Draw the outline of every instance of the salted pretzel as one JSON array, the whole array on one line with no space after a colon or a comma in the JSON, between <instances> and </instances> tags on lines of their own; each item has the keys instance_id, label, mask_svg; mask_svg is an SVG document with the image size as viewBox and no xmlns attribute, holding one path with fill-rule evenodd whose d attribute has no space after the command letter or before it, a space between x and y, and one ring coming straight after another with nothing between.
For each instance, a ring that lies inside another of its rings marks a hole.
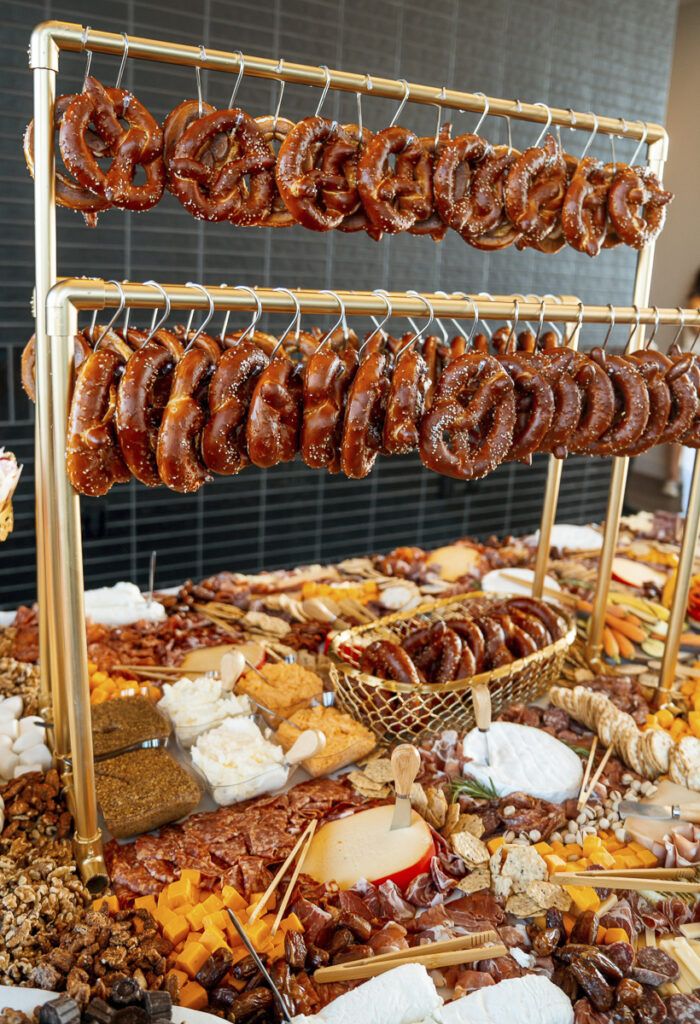
<instances>
[{"instance_id":1,"label":"salted pretzel","mask_svg":"<svg viewBox=\"0 0 700 1024\"><path fill-rule=\"evenodd\" d=\"M154 118L132 93L121 89L106 88L96 79L90 76L86 79L84 91L73 99L65 110L59 132L60 149L65 165L80 185L120 208L142 212L155 206L162 197L165 184L165 170L162 157L163 133ZM102 140L112 163L106 171L101 168L92 145L95 136ZM135 176L139 166L143 168L146 181L136 185Z\"/></svg>"},{"instance_id":2,"label":"salted pretzel","mask_svg":"<svg viewBox=\"0 0 700 1024\"><path fill-rule=\"evenodd\" d=\"M609 166L592 157L584 157L578 164L570 180L564 199L561 212L561 226L565 240L573 248L592 257L598 255L606 239L608 215L607 211L608 195L612 180Z\"/></svg>"},{"instance_id":3,"label":"salted pretzel","mask_svg":"<svg viewBox=\"0 0 700 1024\"><path fill-rule=\"evenodd\" d=\"M169 162L170 190L187 210L199 219L216 222L227 220L242 226L257 225L271 213L274 190L274 154L254 118L238 108L213 112L191 122L177 142Z\"/></svg>"},{"instance_id":4,"label":"salted pretzel","mask_svg":"<svg viewBox=\"0 0 700 1024\"><path fill-rule=\"evenodd\" d=\"M509 602L507 611L513 622L519 626L532 638L538 649L543 648L551 642L551 638L549 633L542 621L531 613L526 612L514 606Z\"/></svg>"},{"instance_id":5,"label":"salted pretzel","mask_svg":"<svg viewBox=\"0 0 700 1024\"><path fill-rule=\"evenodd\" d=\"M303 414L301 434L301 452L304 462L312 468L327 468L330 473L338 473L342 467L340 451L346 399L357 371L357 355L354 349L347 348L340 354L325 344L308 359L304 370L303 385Z\"/></svg>"},{"instance_id":6,"label":"salted pretzel","mask_svg":"<svg viewBox=\"0 0 700 1024\"><path fill-rule=\"evenodd\" d=\"M667 207L673 198L673 193L665 190L657 175L647 167L620 166L608 191L608 211L612 225L617 236L627 245L636 249L642 249L657 237L665 223Z\"/></svg>"},{"instance_id":7,"label":"salted pretzel","mask_svg":"<svg viewBox=\"0 0 700 1024\"><path fill-rule=\"evenodd\" d=\"M483 160L492 153L492 148L488 142L480 136L473 134L463 134L455 139L446 141L441 148L434 170L433 185L437 209L443 221L460 234L468 234L470 229L469 216L473 211L469 198L476 170ZM495 228L497 221L490 226Z\"/></svg>"},{"instance_id":8,"label":"salted pretzel","mask_svg":"<svg viewBox=\"0 0 700 1024\"><path fill-rule=\"evenodd\" d=\"M650 409L649 396L644 379L632 363L621 356L609 355L598 348L591 351L591 358L598 362L608 375L615 391L615 411L612 424L600 437L586 448L586 454L602 456L607 456L626 453L627 448L639 440L648 421Z\"/></svg>"},{"instance_id":9,"label":"salted pretzel","mask_svg":"<svg viewBox=\"0 0 700 1024\"><path fill-rule=\"evenodd\" d=\"M163 125L163 159L166 171L166 186L171 192L171 161L174 155L177 144L191 124L201 117L215 113L216 109L211 104L195 99L190 99L180 102L167 116ZM217 159L217 149L219 146L224 153L218 153L219 160L228 151L228 144L224 133L211 148L211 159Z\"/></svg>"},{"instance_id":10,"label":"salted pretzel","mask_svg":"<svg viewBox=\"0 0 700 1024\"><path fill-rule=\"evenodd\" d=\"M399 645L385 640L377 640L366 647L362 653L359 665L361 671L384 679L416 685L423 681L411 659Z\"/></svg>"},{"instance_id":11,"label":"salted pretzel","mask_svg":"<svg viewBox=\"0 0 700 1024\"><path fill-rule=\"evenodd\" d=\"M526 355L515 353L510 355L499 355L499 362L511 377L515 391L516 411L516 419L511 446L505 457L506 461L530 461L532 456L539 448L551 427L555 412L555 401L553 391L544 374L538 369L537 362Z\"/></svg>"},{"instance_id":12,"label":"salted pretzel","mask_svg":"<svg viewBox=\"0 0 700 1024\"><path fill-rule=\"evenodd\" d=\"M260 131L272 154L275 167L277 160L277 152L274 147L275 142L282 143L294 126L294 122L278 116L267 115L255 118ZM281 196L277 187L276 179L273 174L273 193L270 212L259 222L259 226L273 228L290 227L296 225L296 220L287 208Z\"/></svg>"},{"instance_id":13,"label":"salted pretzel","mask_svg":"<svg viewBox=\"0 0 700 1024\"><path fill-rule=\"evenodd\" d=\"M550 452L558 458L564 458L567 454L571 436L581 420L582 404L581 395L572 375L574 355L571 350L562 348L541 353L537 358L538 363L545 378L552 388L555 405L555 410L551 425L541 443L540 450Z\"/></svg>"},{"instance_id":14,"label":"salted pretzel","mask_svg":"<svg viewBox=\"0 0 700 1024\"><path fill-rule=\"evenodd\" d=\"M32 402L36 403L36 338L33 334L24 347L21 356L21 383L24 391ZM86 332L80 331L74 337L73 369L75 373L92 352L92 347Z\"/></svg>"},{"instance_id":15,"label":"salted pretzel","mask_svg":"<svg viewBox=\"0 0 700 1024\"><path fill-rule=\"evenodd\" d=\"M649 400L649 416L640 437L634 442L626 447L625 453L629 458L639 455L656 445L667 426L672 407L671 392L665 377L665 370L654 357L656 353L641 351L627 354L625 358L632 362L643 378L647 389ZM640 358L648 355L653 358ZM672 365L669 359L668 364Z\"/></svg>"},{"instance_id":16,"label":"salted pretzel","mask_svg":"<svg viewBox=\"0 0 700 1024\"><path fill-rule=\"evenodd\" d=\"M348 393L342 432L341 461L342 472L349 478L361 479L369 474L383 446L383 434L390 380L391 356L382 351L372 353L362 360Z\"/></svg>"},{"instance_id":17,"label":"salted pretzel","mask_svg":"<svg viewBox=\"0 0 700 1024\"><path fill-rule=\"evenodd\" d=\"M383 447L387 454L405 454L417 449L419 441L419 426L425 407L429 381L427 364L421 353L411 346L397 360L392 374L387 398L383 434Z\"/></svg>"},{"instance_id":18,"label":"salted pretzel","mask_svg":"<svg viewBox=\"0 0 700 1024\"><path fill-rule=\"evenodd\" d=\"M342 131L323 148L320 164L325 182L321 188L321 196L326 209L331 213L343 214L337 229L346 232L367 231L376 240L381 239L381 232L377 232L369 220L363 207L358 188L359 161L361 150L371 141L372 133L363 127L361 137L359 125L354 124L342 125Z\"/></svg>"},{"instance_id":19,"label":"salted pretzel","mask_svg":"<svg viewBox=\"0 0 700 1024\"><path fill-rule=\"evenodd\" d=\"M95 227L97 223L97 214L110 208L112 204L108 199L99 196L83 186L70 174L57 168L55 174L55 200L58 205L82 213L87 227ZM23 141L23 150L26 164L33 179L34 176L34 120L26 128ZM65 112L71 103L77 98L77 93L57 97L54 107L54 131L58 135ZM109 154L109 146L98 135L88 129L85 134L86 144L96 158L102 158Z\"/></svg>"},{"instance_id":20,"label":"salted pretzel","mask_svg":"<svg viewBox=\"0 0 700 1024\"><path fill-rule=\"evenodd\" d=\"M262 468L268 468L283 462L292 462L299 448L302 417L303 385L302 367L283 353L273 358L257 379L250 401L246 430L248 456L253 464Z\"/></svg>"},{"instance_id":21,"label":"salted pretzel","mask_svg":"<svg viewBox=\"0 0 700 1024\"><path fill-rule=\"evenodd\" d=\"M161 329L128 359L118 389L115 419L119 444L126 463L133 476L149 487L160 484L156 453L159 429L170 394L174 369L183 352L182 345L172 332Z\"/></svg>"},{"instance_id":22,"label":"salted pretzel","mask_svg":"<svg viewBox=\"0 0 700 1024\"><path fill-rule=\"evenodd\" d=\"M450 629L457 633L462 640L463 648L459 671L459 679L481 672L485 664L486 649L484 635L474 620L467 617L447 620Z\"/></svg>"},{"instance_id":23,"label":"salted pretzel","mask_svg":"<svg viewBox=\"0 0 700 1024\"><path fill-rule=\"evenodd\" d=\"M502 624L488 614L474 615L474 619L485 639L485 663L488 669L494 669L510 663L515 660L506 643L506 634Z\"/></svg>"},{"instance_id":24,"label":"salted pretzel","mask_svg":"<svg viewBox=\"0 0 700 1024\"><path fill-rule=\"evenodd\" d=\"M523 596L510 598L507 603L507 608L510 614L514 609L540 620L547 631L551 642L559 639L567 632L564 620L545 602L536 598Z\"/></svg>"},{"instance_id":25,"label":"salted pretzel","mask_svg":"<svg viewBox=\"0 0 700 1024\"><path fill-rule=\"evenodd\" d=\"M170 394L160 425L156 453L157 465L160 478L165 485L178 493L195 493L211 477L201 457L201 437L208 413L208 386L221 350L218 343L208 336L199 335L191 349L184 354L174 369Z\"/></svg>"},{"instance_id":26,"label":"salted pretzel","mask_svg":"<svg viewBox=\"0 0 700 1024\"><path fill-rule=\"evenodd\" d=\"M298 223L310 230L327 231L339 227L345 216L343 212L327 208L323 199L323 190L330 188L339 191L347 187L347 182L341 170L323 171L322 162L326 146L345 136L341 126L320 116L313 116L302 120L291 129L282 143L277 159L276 172L277 188L287 208Z\"/></svg>"},{"instance_id":27,"label":"salted pretzel","mask_svg":"<svg viewBox=\"0 0 700 1024\"><path fill-rule=\"evenodd\" d=\"M518 333L516 341L516 351L520 353L526 353L531 354L536 352L537 348L537 337L532 331L527 329Z\"/></svg>"},{"instance_id":28,"label":"salted pretzel","mask_svg":"<svg viewBox=\"0 0 700 1024\"><path fill-rule=\"evenodd\" d=\"M130 474L118 444L114 424L117 389L124 363L122 358L112 350L105 349L91 352L78 370L71 400L67 429L66 470L71 484L79 493L90 496L100 496L106 494L114 484L128 482Z\"/></svg>"},{"instance_id":29,"label":"salted pretzel","mask_svg":"<svg viewBox=\"0 0 700 1024\"><path fill-rule=\"evenodd\" d=\"M428 682L438 684L444 683L457 678L463 647L460 636L443 621L438 621L429 627L415 631L402 642L402 647L425 677Z\"/></svg>"},{"instance_id":30,"label":"salted pretzel","mask_svg":"<svg viewBox=\"0 0 700 1024\"><path fill-rule=\"evenodd\" d=\"M506 210L504 188L509 171L520 155L518 151L506 146L493 146L485 157L474 168L469 188L464 197L465 226L461 233L464 240L474 247L484 251L495 251L506 248L519 240L520 232L511 222Z\"/></svg>"},{"instance_id":31,"label":"salted pretzel","mask_svg":"<svg viewBox=\"0 0 700 1024\"><path fill-rule=\"evenodd\" d=\"M446 124L441 127L437 137L420 137L419 142L422 148L422 154L413 167L412 156L399 153L396 159L396 171L398 176L414 177L417 187L417 195L422 198L416 200L416 221L409 229L409 233L417 235L429 235L436 242L441 241L447 233L448 226L441 217L436 207L434 192L434 172L439 156L450 139L451 126ZM405 160L409 160L409 167L404 166Z\"/></svg>"},{"instance_id":32,"label":"salted pretzel","mask_svg":"<svg viewBox=\"0 0 700 1024\"><path fill-rule=\"evenodd\" d=\"M698 409L689 428L679 441L684 445L693 448L700 448L700 370L695 353L689 353L691 360L688 372L688 377L695 391L699 401ZM682 358L684 354L678 345L675 343L670 346L668 354L674 360Z\"/></svg>"},{"instance_id":33,"label":"salted pretzel","mask_svg":"<svg viewBox=\"0 0 700 1024\"><path fill-rule=\"evenodd\" d=\"M566 449L571 452L583 452L591 442L596 441L611 425L615 410L615 394L608 375L596 361L581 353L575 352L573 358L573 365L571 375L579 391L581 402L581 412L578 422L569 435Z\"/></svg>"},{"instance_id":34,"label":"salted pretzel","mask_svg":"<svg viewBox=\"0 0 700 1024\"><path fill-rule=\"evenodd\" d=\"M547 135L543 145L526 149L509 169L505 185L505 202L506 210L511 221L529 241L539 243L554 229L559 219L568 181L567 163L559 145L553 135Z\"/></svg>"},{"instance_id":35,"label":"salted pretzel","mask_svg":"<svg viewBox=\"0 0 700 1024\"><path fill-rule=\"evenodd\" d=\"M366 214L376 230L388 234L394 234L409 230L421 219L425 217L429 201L426 196L425 166L426 156L421 140L412 132L399 126L393 126L376 133L361 152L358 169L358 189ZM392 169L390 162L392 157L396 156L396 169Z\"/></svg>"},{"instance_id":36,"label":"salted pretzel","mask_svg":"<svg viewBox=\"0 0 700 1024\"><path fill-rule=\"evenodd\" d=\"M420 453L423 463L431 470L460 479L477 479L483 477L503 461L512 444L516 417L516 404L512 379L493 356L471 353L457 358L442 373L431 408L423 417L420 430Z\"/></svg>"},{"instance_id":37,"label":"salted pretzel","mask_svg":"<svg viewBox=\"0 0 700 1024\"><path fill-rule=\"evenodd\" d=\"M654 367L669 389L670 407L667 417L657 441L652 443L664 444L678 442L688 430L693 422L698 408L698 393L690 375L690 370L693 360L691 354L685 354L674 360L655 350L645 349L631 353L627 356L648 381L643 369L649 366Z\"/></svg>"},{"instance_id":38,"label":"salted pretzel","mask_svg":"<svg viewBox=\"0 0 700 1024\"><path fill-rule=\"evenodd\" d=\"M538 648L532 636L518 625L508 612L507 608L502 609L494 608L489 613L489 617L503 628L506 646L515 659L523 658L535 652Z\"/></svg>"},{"instance_id":39,"label":"salted pretzel","mask_svg":"<svg viewBox=\"0 0 700 1024\"><path fill-rule=\"evenodd\" d=\"M234 475L250 463L246 447L246 428L248 411L254 387L259 376L267 366L269 361L262 349L246 338L225 350L219 359L209 385L209 404L210 414L202 434L202 455L204 463L210 471L224 475Z\"/></svg>"},{"instance_id":40,"label":"salted pretzel","mask_svg":"<svg viewBox=\"0 0 700 1024\"><path fill-rule=\"evenodd\" d=\"M262 350L266 355L271 356L274 351L278 346L278 338L266 332L246 328L232 332L226 333L223 342L225 348L231 347L243 339L247 340Z\"/></svg>"}]
</instances>

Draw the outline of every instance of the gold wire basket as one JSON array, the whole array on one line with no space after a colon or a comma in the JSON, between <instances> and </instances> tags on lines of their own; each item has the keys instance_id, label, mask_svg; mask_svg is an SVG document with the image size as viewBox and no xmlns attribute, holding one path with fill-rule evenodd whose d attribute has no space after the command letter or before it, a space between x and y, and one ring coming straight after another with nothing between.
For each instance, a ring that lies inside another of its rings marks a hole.
<instances>
[{"instance_id":1,"label":"gold wire basket","mask_svg":"<svg viewBox=\"0 0 700 1024\"><path fill-rule=\"evenodd\" d=\"M409 684L384 680L361 672L357 666L362 648L375 640L388 640L399 643L412 631L440 620L463 617L474 611L472 600L491 597L481 591L428 602L408 612L399 612L365 625L352 628L334 635L329 652L332 662L330 673L339 706L372 730L379 739L413 741L424 734L449 729L464 731L474 727L475 718L471 695L472 687L486 684L489 688L494 716L513 703L526 703L537 699L559 679L565 657L576 636L576 625L558 605L555 610L566 621L566 633L555 642L521 659L475 676L440 684ZM500 594L498 601L508 599Z\"/></svg>"}]
</instances>

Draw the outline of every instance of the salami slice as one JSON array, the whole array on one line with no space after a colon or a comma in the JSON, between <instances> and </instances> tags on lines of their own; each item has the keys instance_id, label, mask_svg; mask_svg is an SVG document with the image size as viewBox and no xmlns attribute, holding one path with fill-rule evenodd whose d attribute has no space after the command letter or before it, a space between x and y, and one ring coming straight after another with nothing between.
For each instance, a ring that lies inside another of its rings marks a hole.
<instances>
[{"instance_id":1,"label":"salami slice","mask_svg":"<svg viewBox=\"0 0 700 1024\"><path fill-rule=\"evenodd\" d=\"M616 964L623 974L627 974L634 962L635 956L635 951L633 946L625 941L612 943L604 948L606 956Z\"/></svg>"},{"instance_id":2,"label":"salami slice","mask_svg":"<svg viewBox=\"0 0 700 1024\"><path fill-rule=\"evenodd\" d=\"M666 975L656 970L634 966L628 972L629 977L643 985L653 988L657 988L669 980Z\"/></svg>"},{"instance_id":3,"label":"salami slice","mask_svg":"<svg viewBox=\"0 0 700 1024\"><path fill-rule=\"evenodd\" d=\"M662 1024L667 1018L667 1011L666 1006L660 996L656 992L647 990L643 1003L635 1011L635 1016L638 1024Z\"/></svg>"},{"instance_id":4,"label":"salami slice","mask_svg":"<svg viewBox=\"0 0 700 1024\"><path fill-rule=\"evenodd\" d=\"M646 947L638 950L636 957L635 966L639 968L651 970L662 975L666 981L673 981L678 977L680 972L678 965L674 959L663 950L653 947Z\"/></svg>"},{"instance_id":5,"label":"salami slice","mask_svg":"<svg viewBox=\"0 0 700 1024\"><path fill-rule=\"evenodd\" d=\"M700 999L692 995L680 994L675 994L666 999L666 1005L670 1024L700 1024Z\"/></svg>"}]
</instances>

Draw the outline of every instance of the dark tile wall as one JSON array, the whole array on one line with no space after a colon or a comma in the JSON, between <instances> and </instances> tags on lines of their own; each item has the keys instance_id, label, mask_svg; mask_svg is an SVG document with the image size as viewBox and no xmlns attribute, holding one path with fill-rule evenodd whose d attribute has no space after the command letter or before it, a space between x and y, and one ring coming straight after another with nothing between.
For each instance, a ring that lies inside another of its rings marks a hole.
<instances>
[{"instance_id":1,"label":"dark tile wall","mask_svg":"<svg viewBox=\"0 0 700 1024\"><path fill-rule=\"evenodd\" d=\"M18 384L20 351L31 330L29 303L33 280L32 187L22 159L21 136L31 112L31 79L25 54L32 25L50 17L111 29L381 74L634 118L663 120L677 0L527 0L443 0L429 5L408 0L128 0L4 0L0 10L0 92L3 108L0 130L2 233L0 288L0 443L13 448L26 467L16 500L16 532L0 550L0 604L11 605L34 594L32 410ZM91 585L126 577L144 582L150 548L158 549L158 582L163 585L225 567L247 570L342 556L401 543L436 544L460 534L523 531L537 525L546 463L537 459L533 467L505 466L487 480L466 486L423 471L414 457L382 461L366 481L352 482L307 470L300 464L218 480L192 498L131 485L114 490L105 500L83 502L86 576ZM431 240L400 236L377 244L362 236L318 236L300 229L260 232L197 223L169 196L155 210L140 216L109 212L92 232L73 213L58 210L59 273L124 278L303 286L577 294L587 301L622 302L630 298L634 271L634 254L616 249L593 261L569 251L554 257L509 252L486 255L469 248L455 234L437 247ZM571 458L565 467L560 517L579 522L602 515L609 470L604 463ZM159 118L194 90L193 71L129 60L125 80ZM256 116L273 110L279 86L246 77L237 101ZM287 86L281 112L292 118L308 115L317 106L317 91ZM78 88L85 68L83 56L65 54L60 62L59 93ZM226 103L233 84L230 75L203 73L205 97L217 105ZM396 108L390 101L366 98L362 109L367 126L384 127ZM434 131L435 110L409 104L401 121L425 133ZM325 110L340 119L355 120L355 97L329 93ZM119 60L97 55L92 72L109 83L114 80ZM489 117L481 130L493 141L505 140L505 123ZM514 145L528 145L538 133L533 126L513 125ZM452 112L457 131L473 129L476 116ZM585 138L567 131L563 138L574 153L580 152ZM607 156L609 142L597 139L593 150ZM618 155L629 158L631 147L619 142Z\"/></svg>"}]
</instances>

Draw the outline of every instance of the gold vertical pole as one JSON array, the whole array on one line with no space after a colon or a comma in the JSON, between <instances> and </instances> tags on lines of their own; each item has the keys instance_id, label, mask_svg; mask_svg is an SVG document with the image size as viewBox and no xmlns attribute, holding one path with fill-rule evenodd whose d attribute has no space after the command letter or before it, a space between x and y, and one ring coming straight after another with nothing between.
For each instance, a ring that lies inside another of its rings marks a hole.
<instances>
[{"instance_id":1,"label":"gold vertical pole","mask_svg":"<svg viewBox=\"0 0 700 1024\"><path fill-rule=\"evenodd\" d=\"M77 312L71 304L68 313L68 329L65 334L54 334L55 327L49 323L52 369L54 475L50 482L49 513L56 524L58 542L50 553L56 589L62 595L50 626L60 632L63 661L60 667L62 678L70 680L71 699L66 708L70 742L73 806L75 821L74 847L83 880L92 892L100 891L108 882L102 847L101 831L98 826L86 634L85 629L84 588L79 498L68 479L65 464L68 407L72 388L73 340L77 330Z\"/></svg>"},{"instance_id":2,"label":"gold vertical pole","mask_svg":"<svg viewBox=\"0 0 700 1024\"><path fill-rule=\"evenodd\" d=\"M668 622L668 629L660 672L659 687L656 696L658 703L663 702L664 693L673 687L681 636L686 615L688 595L700 525L700 452L696 451L683 536L680 553L672 605Z\"/></svg>"},{"instance_id":3,"label":"gold vertical pole","mask_svg":"<svg viewBox=\"0 0 700 1024\"><path fill-rule=\"evenodd\" d=\"M36 275L35 282L36 389L35 432L35 488L37 572L39 615L40 699L42 713L54 724L49 736L56 757L60 758L68 752L67 735L65 727L65 682L60 675L60 639L48 622L56 602L50 552L56 541L48 508L48 488L52 476L51 409L51 364L46 328L46 296L56 279L56 226L54 172L54 135L53 120L58 50L46 47L33 64L34 94L34 175Z\"/></svg>"},{"instance_id":4,"label":"gold vertical pole","mask_svg":"<svg viewBox=\"0 0 700 1024\"><path fill-rule=\"evenodd\" d=\"M533 596L542 599L551 543L551 533L556 517L561 478L563 467L563 461L550 454L548 462L548 469L544 495L532 589ZM568 324L565 329L565 336L567 345L575 350L578 346L579 334L578 325Z\"/></svg>"},{"instance_id":5,"label":"gold vertical pole","mask_svg":"<svg viewBox=\"0 0 700 1024\"><path fill-rule=\"evenodd\" d=\"M592 667L600 667L602 661L603 633L612 569L618 538L629 464L629 457L615 457L612 468L603 542L600 555L597 581L587 643L587 658ZM638 258L633 295L633 305L646 306L649 298L655 246L652 242L642 250ZM648 164L662 178L667 146L665 137L650 145L648 151ZM643 345L644 328L640 326L633 334L629 347L629 351L634 351Z\"/></svg>"}]
</instances>

